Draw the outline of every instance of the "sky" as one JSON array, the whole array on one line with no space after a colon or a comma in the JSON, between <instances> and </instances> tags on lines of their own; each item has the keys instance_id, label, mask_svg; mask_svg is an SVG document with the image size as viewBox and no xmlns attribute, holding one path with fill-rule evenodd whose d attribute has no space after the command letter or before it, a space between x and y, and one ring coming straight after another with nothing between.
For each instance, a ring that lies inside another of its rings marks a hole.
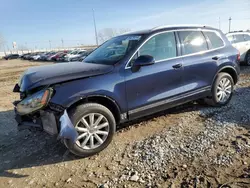
<instances>
[{"instance_id":1,"label":"sky","mask_svg":"<svg viewBox=\"0 0 250 188\"><path fill-rule=\"evenodd\" d=\"M97 32L102 32L105 28L122 29L128 29L132 31L151 28L162 25L185 24L201 24L213 26L219 29L219 25L223 32L228 32L229 23L228 18L232 17L231 30L243 30L250 29L250 0L156 0L128 0L124 1L118 0L28 0L0 0L0 18L1 22L0 35L5 40L5 46L1 45L2 51L4 47L7 50L12 48L12 42L16 42L18 47L24 46L33 49L45 48L49 49L51 44L52 48L63 46L90 45L95 43L95 36L92 9L94 9L95 13Z\"/></svg>"}]
</instances>

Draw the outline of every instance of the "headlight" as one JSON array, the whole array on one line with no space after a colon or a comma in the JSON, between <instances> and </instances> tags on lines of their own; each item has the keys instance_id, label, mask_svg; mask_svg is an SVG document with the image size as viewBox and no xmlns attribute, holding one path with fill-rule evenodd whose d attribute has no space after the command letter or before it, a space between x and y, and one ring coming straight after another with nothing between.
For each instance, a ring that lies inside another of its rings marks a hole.
<instances>
[{"instance_id":1,"label":"headlight","mask_svg":"<svg viewBox=\"0 0 250 188\"><path fill-rule=\"evenodd\" d=\"M52 89L50 87L49 89L43 90L40 91L26 98L17 104L16 108L18 113L21 115L23 115L31 113L36 111L46 106L51 97L52 93Z\"/></svg>"}]
</instances>

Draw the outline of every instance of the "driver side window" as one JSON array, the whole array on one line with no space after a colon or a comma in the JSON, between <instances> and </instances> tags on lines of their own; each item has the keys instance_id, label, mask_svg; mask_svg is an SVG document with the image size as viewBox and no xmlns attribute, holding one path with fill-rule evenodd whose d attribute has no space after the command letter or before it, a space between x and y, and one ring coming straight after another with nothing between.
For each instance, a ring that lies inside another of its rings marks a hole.
<instances>
[{"instance_id":1,"label":"driver side window","mask_svg":"<svg viewBox=\"0 0 250 188\"><path fill-rule=\"evenodd\" d=\"M138 51L131 60L130 63L129 67L130 66L132 65L136 58L142 55L148 55L153 56L156 62L158 61L165 60L171 58L178 56L177 55L176 45L175 36L173 32L167 32L165 33L159 34L154 36L147 41Z\"/></svg>"}]
</instances>

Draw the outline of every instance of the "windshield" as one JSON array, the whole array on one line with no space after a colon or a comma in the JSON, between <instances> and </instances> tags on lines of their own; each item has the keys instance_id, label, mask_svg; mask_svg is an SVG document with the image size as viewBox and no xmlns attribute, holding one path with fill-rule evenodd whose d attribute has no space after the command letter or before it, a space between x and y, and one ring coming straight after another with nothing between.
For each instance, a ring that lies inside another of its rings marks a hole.
<instances>
[{"instance_id":1,"label":"windshield","mask_svg":"<svg viewBox=\"0 0 250 188\"><path fill-rule=\"evenodd\" d=\"M134 48L138 44L142 37L141 35L123 35L125 36L121 36L115 37L109 40L102 45L85 58L84 62L96 63L105 64L115 64L119 61Z\"/></svg>"}]
</instances>

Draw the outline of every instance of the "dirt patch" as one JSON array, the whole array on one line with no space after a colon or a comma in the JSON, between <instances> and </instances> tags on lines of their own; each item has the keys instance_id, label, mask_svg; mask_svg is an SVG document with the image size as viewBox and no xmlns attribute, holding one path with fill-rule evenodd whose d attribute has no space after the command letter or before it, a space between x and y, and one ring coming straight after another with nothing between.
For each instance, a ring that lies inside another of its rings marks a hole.
<instances>
[{"instance_id":1,"label":"dirt patch","mask_svg":"<svg viewBox=\"0 0 250 188\"><path fill-rule=\"evenodd\" d=\"M46 134L41 132L34 133L27 131L17 132L11 103L20 96L11 92L13 88L23 70L30 66L39 66L45 63L40 63L16 60L0 62L0 81L1 87L0 94L1 98L0 109L0 153L0 187L128 187L237 187L250 187L250 113L250 67L242 67L242 74L240 80L235 89L235 93L230 104L222 108L212 108L190 103L164 112L122 125L115 136L110 146L102 152L92 157L80 159L70 154L62 144L56 138L52 138Z\"/></svg>"}]
</instances>

